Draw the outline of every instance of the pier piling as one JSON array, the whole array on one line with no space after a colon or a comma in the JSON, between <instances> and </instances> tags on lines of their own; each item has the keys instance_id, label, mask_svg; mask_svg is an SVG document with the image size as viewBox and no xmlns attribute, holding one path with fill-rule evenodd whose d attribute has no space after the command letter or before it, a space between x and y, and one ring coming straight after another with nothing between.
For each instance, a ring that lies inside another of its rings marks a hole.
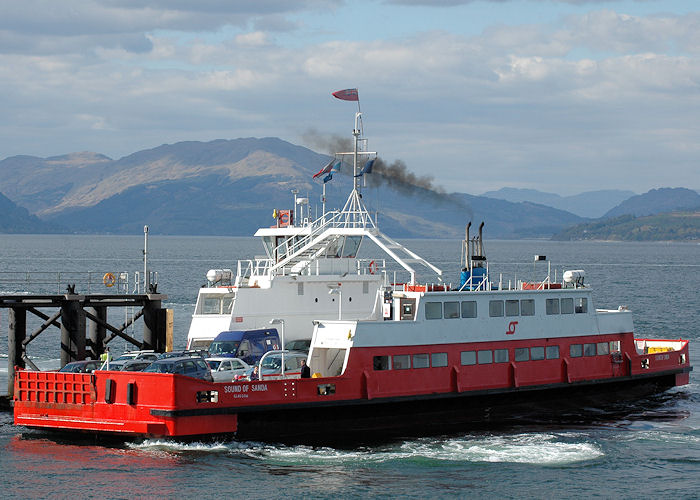
<instances>
[{"instance_id":1,"label":"pier piling","mask_svg":"<svg viewBox=\"0 0 700 500\"><path fill-rule=\"evenodd\" d=\"M69 362L86 359L98 359L112 339L119 337L132 344L138 349L152 349L157 352L172 350L172 311L162 308L162 301L167 299L167 295L155 293L130 295L108 294L76 294L71 286L65 295L0 295L0 308L9 309L8 340L8 393L10 400L14 393L15 367L24 368L28 362L32 369L36 369L27 356L27 346L44 331L52 326L60 328L60 363L62 368ZM107 312L109 307L142 308L119 328L107 323ZM137 318L144 317L143 343L124 332ZM44 321L39 328L27 338L27 310ZM60 309L50 316L39 310L47 307ZM112 333L108 338L107 329Z\"/></svg>"},{"instance_id":2,"label":"pier piling","mask_svg":"<svg viewBox=\"0 0 700 500\"><path fill-rule=\"evenodd\" d=\"M8 394L13 395L15 372L14 366L25 368L24 355L24 341L26 337L26 310L19 308L13 308L9 310L8 352Z\"/></svg>"}]
</instances>

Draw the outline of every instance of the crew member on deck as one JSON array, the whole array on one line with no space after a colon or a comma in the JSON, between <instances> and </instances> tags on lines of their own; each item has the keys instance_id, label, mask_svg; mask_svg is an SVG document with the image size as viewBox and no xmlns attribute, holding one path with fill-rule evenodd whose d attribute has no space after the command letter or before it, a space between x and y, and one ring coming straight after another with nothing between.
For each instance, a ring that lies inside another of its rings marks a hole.
<instances>
[{"instance_id":1,"label":"crew member on deck","mask_svg":"<svg viewBox=\"0 0 700 500\"><path fill-rule=\"evenodd\" d=\"M301 360L301 378L310 378L311 376L310 367L307 365L305 360Z\"/></svg>"}]
</instances>

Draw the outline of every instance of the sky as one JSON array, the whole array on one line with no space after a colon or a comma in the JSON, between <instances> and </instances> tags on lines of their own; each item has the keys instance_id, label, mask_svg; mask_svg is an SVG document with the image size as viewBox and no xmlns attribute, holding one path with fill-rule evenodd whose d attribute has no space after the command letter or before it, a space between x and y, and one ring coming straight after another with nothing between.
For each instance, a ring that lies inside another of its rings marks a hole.
<instances>
[{"instance_id":1,"label":"sky","mask_svg":"<svg viewBox=\"0 0 700 500\"><path fill-rule=\"evenodd\" d=\"M117 158L168 142L275 136L302 146L312 130L324 135L350 136L357 104L332 98L331 91L358 87L365 131L371 148L387 161L402 160L417 176L430 176L446 190L476 194L503 187L528 188L568 195L599 189L625 189L640 193L659 187L700 187L700 1L691 0L200 0L27 0L4 2L0 8L0 159L16 155L51 156L89 150Z\"/></svg>"}]
</instances>

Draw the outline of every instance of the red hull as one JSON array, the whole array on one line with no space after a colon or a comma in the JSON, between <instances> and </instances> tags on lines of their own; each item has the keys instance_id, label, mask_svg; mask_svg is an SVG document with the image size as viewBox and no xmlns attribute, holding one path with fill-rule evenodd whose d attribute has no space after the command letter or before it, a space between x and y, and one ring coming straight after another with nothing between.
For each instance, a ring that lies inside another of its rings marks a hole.
<instances>
[{"instance_id":1,"label":"red hull","mask_svg":"<svg viewBox=\"0 0 700 500\"><path fill-rule=\"evenodd\" d=\"M285 429L293 433L292 416L300 412L302 421L320 428L317 417L325 418L323 425L333 426L352 413L354 422L380 429L381 425L375 417L379 407L384 418L393 422L392 413L411 413L411 403L420 401L427 412L450 414L450 409L472 404L481 398L512 394L538 394L537 399L546 399L548 394L565 399L586 387L595 385L597 393L644 385L658 389L687 383L690 370L687 342L683 342L681 350L637 355L631 333L623 337L621 355L612 355L486 364L460 365L460 349L504 349L504 342L450 346L447 366L419 369L374 371L371 360L382 350L377 348L355 348L344 375L336 377L227 383L211 383L179 375L153 373L97 371L93 374L18 371L15 379L14 424L37 428L70 430L131 436L156 436L189 437L224 434L261 437L253 429L264 425L263 438L273 439ZM392 347L392 354L409 354L445 351L447 346ZM533 341L513 341L506 344L511 351L524 342L532 347ZM566 339L556 339L563 353L569 351ZM613 340L597 335L595 341ZM528 404L528 396L521 397L522 404Z\"/></svg>"}]
</instances>

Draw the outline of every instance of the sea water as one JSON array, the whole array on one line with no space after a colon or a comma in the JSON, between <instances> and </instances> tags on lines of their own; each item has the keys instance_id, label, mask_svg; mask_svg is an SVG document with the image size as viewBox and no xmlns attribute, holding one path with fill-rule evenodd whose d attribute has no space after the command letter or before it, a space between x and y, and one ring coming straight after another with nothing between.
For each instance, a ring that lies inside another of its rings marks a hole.
<instances>
[{"instance_id":1,"label":"sea water","mask_svg":"<svg viewBox=\"0 0 700 500\"><path fill-rule=\"evenodd\" d=\"M624 304L633 311L637 336L691 339L691 361L695 367L689 385L596 414L589 410L585 418L473 430L430 437L411 437L342 448L298 446L239 441L186 443L166 439L106 445L65 439L12 425L11 413L0 413L0 470L5 498L67 497L130 498L138 497L315 498L467 498L646 498L663 494L669 498L700 498L700 336L697 329L700 307L700 245L687 243L628 243L521 241L485 241L493 281L539 280L567 269L584 269L597 307L614 308ZM52 288L48 284L12 285L3 280L10 272L83 273L89 271L99 278L105 273L132 272L143 270L143 237L4 235L0 237L0 292L36 292L28 287ZM158 272L158 291L169 296L164 305L175 312L174 342L177 349L184 346L198 288L206 283L205 274L209 268L235 268L236 260L262 254L258 241L250 238L150 236L149 243L149 269ZM447 282L459 280L460 241L411 240L403 242L443 270ZM57 366L60 333L52 327L28 345L29 356L41 367ZM0 391L6 387L7 310L0 310ZM109 322L121 324L133 311L109 312ZM92 293L105 293L100 279L90 285ZM389 267L390 278L401 279L400 269ZM373 257L377 254L367 244L361 256ZM142 326L139 322L130 334L140 339ZM40 322L28 315L29 331ZM547 262L535 262L533 255L547 255ZM76 291L86 293L86 285L76 284ZM426 272L419 279L434 281ZM119 339L117 347L129 348Z\"/></svg>"}]
</instances>

